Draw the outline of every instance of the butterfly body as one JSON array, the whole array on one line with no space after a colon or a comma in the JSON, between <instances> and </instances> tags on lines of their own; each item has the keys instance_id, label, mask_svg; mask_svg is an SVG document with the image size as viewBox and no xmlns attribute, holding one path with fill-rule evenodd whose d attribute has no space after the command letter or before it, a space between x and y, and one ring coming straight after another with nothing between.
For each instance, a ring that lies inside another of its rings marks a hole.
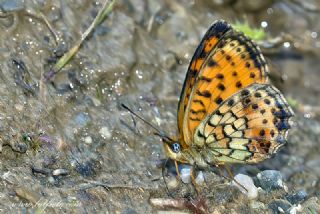
<instances>
[{"instance_id":1,"label":"butterfly body","mask_svg":"<svg viewBox=\"0 0 320 214\"><path fill-rule=\"evenodd\" d=\"M242 33L235 31L226 21L218 20L208 30L197 49L190 63L180 98L178 110L178 127L180 135L177 141L165 141L164 145L167 155L172 159L179 162L199 166L204 168L214 165L222 165L226 163L256 163L268 158L285 144L288 129L290 128L289 121L294 114L281 93L268 82L268 68L265 60L259 48L247 37Z\"/></svg>"}]
</instances>

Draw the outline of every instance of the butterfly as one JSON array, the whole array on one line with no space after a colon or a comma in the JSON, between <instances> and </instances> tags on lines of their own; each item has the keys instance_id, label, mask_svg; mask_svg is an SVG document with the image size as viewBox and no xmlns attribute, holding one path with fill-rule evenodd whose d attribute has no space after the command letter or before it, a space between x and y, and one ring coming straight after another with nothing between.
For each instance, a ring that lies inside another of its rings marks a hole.
<instances>
[{"instance_id":1,"label":"butterfly","mask_svg":"<svg viewBox=\"0 0 320 214\"><path fill-rule=\"evenodd\" d=\"M167 156L176 162L194 165L203 168L230 163L258 163L268 158L286 143L287 133L290 128L290 119L294 114L281 92L268 82L268 66L258 46L250 39L242 33L235 30L225 20L218 20L212 24L202 39L189 65L179 102L177 119L179 134L177 141L167 137L163 138L164 146Z\"/></svg>"}]
</instances>

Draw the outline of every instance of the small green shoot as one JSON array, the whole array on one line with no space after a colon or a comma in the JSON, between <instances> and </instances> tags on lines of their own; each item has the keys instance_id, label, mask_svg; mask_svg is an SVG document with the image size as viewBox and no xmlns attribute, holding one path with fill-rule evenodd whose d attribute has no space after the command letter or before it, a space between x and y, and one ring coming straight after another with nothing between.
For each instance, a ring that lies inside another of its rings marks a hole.
<instances>
[{"instance_id":1,"label":"small green shoot","mask_svg":"<svg viewBox=\"0 0 320 214\"><path fill-rule=\"evenodd\" d=\"M293 108L297 109L299 105L299 102L295 99L291 97L287 97L288 104Z\"/></svg>"},{"instance_id":2,"label":"small green shoot","mask_svg":"<svg viewBox=\"0 0 320 214\"><path fill-rule=\"evenodd\" d=\"M232 25L235 29L242 32L252 39L256 41L260 41L266 39L266 33L263 28L252 28L247 21L242 23L238 21L236 23Z\"/></svg>"}]
</instances>

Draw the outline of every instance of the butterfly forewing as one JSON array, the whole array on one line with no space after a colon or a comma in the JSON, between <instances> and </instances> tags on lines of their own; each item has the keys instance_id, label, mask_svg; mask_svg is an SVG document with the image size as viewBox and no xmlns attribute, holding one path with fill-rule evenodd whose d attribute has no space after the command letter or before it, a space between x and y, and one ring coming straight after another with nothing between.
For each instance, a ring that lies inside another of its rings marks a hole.
<instances>
[{"instance_id":1,"label":"butterfly forewing","mask_svg":"<svg viewBox=\"0 0 320 214\"><path fill-rule=\"evenodd\" d=\"M267 158L278 150L286 141L287 130L290 128L289 119L293 116L293 112L279 91L269 84L253 84L248 87L235 94L221 104L219 108L212 114L207 116L202 122L196 130L194 145L201 148L201 153L204 159L211 164L228 162L239 163L247 162L248 163L254 163L259 162Z\"/></svg>"},{"instance_id":2,"label":"butterfly forewing","mask_svg":"<svg viewBox=\"0 0 320 214\"><path fill-rule=\"evenodd\" d=\"M184 142L188 145L193 143L196 129L206 116L211 114L226 100L234 94L248 86L254 83L266 83L268 68L259 48L249 39L241 33L233 30L225 21L218 21L208 31L198 48L190 64L179 106L178 122L180 132L183 136ZM214 30L214 26L219 26L220 31ZM219 34L218 37L215 33Z\"/></svg>"},{"instance_id":3,"label":"butterfly forewing","mask_svg":"<svg viewBox=\"0 0 320 214\"><path fill-rule=\"evenodd\" d=\"M193 86L194 86L196 79L201 71L201 69L208 56L210 55L217 46L217 44L224 35L227 32L232 28L227 22L219 20L213 24L206 33L202 40L200 44L197 48L193 57L190 63L183 87L180 97L178 108L178 127L180 135L180 140L183 147L187 147L184 140L183 127L184 119L186 115L186 112Z\"/></svg>"}]
</instances>

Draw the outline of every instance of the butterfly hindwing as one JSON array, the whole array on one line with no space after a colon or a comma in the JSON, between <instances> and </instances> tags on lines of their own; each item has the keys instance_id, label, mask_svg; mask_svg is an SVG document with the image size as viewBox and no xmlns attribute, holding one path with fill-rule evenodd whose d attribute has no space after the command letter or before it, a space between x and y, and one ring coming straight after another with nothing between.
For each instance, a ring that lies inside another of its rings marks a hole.
<instances>
[{"instance_id":1,"label":"butterfly hindwing","mask_svg":"<svg viewBox=\"0 0 320 214\"><path fill-rule=\"evenodd\" d=\"M206 42L211 40L206 35L199 46L190 64L186 80L180 102L178 112L178 121L180 134L182 133L184 141L187 145L191 145L194 140L194 135L196 129L205 117L213 112L226 100L234 94L246 87L254 83L263 83L267 82L267 76L268 68L259 48L248 38L243 34L232 29L230 25L223 21L218 21L212 26L225 26L218 29L225 29L219 33L222 35L218 37L212 36L214 42Z\"/></svg>"},{"instance_id":2,"label":"butterfly hindwing","mask_svg":"<svg viewBox=\"0 0 320 214\"><path fill-rule=\"evenodd\" d=\"M230 97L228 100L224 101L216 111L207 117L199 126L196 131L194 142L195 146L202 148L201 152L204 159L210 164L227 162L240 163L246 162L251 163L259 162L267 158L285 144L286 140L287 131L290 127L289 123L289 119L293 116L293 112L280 92L274 87L268 84L253 84Z\"/></svg>"}]
</instances>

